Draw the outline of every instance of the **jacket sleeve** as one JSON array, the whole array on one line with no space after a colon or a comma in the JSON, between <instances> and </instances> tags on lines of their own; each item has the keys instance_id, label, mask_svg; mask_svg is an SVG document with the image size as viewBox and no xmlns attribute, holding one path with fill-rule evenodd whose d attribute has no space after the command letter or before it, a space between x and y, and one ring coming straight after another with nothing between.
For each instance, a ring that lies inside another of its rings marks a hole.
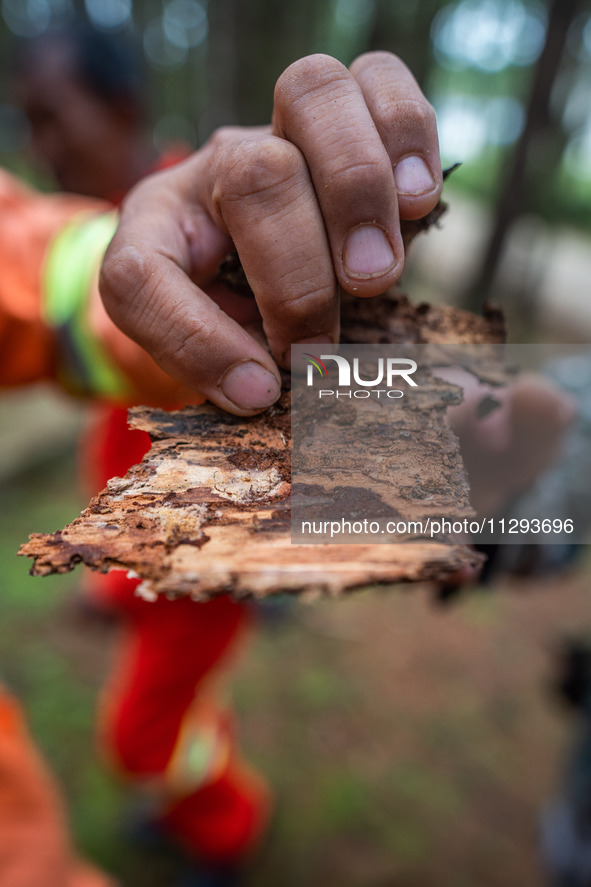
<instances>
[{"instance_id":1,"label":"jacket sleeve","mask_svg":"<svg viewBox=\"0 0 591 887\"><path fill-rule=\"evenodd\" d=\"M56 333L44 318L44 294L42 282L47 251L58 231L80 212L105 208L93 202L74 197L40 195L30 190L5 172L0 170L0 385L12 385L24 384L38 380L56 378L58 353Z\"/></svg>"},{"instance_id":2,"label":"jacket sleeve","mask_svg":"<svg viewBox=\"0 0 591 887\"><path fill-rule=\"evenodd\" d=\"M165 406L200 400L194 393L184 389L162 372L145 352L117 329L107 316L98 295L97 279L101 258L116 227L115 215L109 205L88 199L62 195L41 195L27 188L8 174L0 170L0 386L15 386L45 379L54 380L71 393L121 404L140 402Z\"/></svg>"}]
</instances>

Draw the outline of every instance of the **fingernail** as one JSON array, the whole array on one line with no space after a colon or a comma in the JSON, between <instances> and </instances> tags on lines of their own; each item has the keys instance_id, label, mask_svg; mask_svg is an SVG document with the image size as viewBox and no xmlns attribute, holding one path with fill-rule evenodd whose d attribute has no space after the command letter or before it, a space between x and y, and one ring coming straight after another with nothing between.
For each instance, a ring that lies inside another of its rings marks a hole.
<instances>
[{"instance_id":1,"label":"fingernail","mask_svg":"<svg viewBox=\"0 0 591 887\"><path fill-rule=\"evenodd\" d=\"M397 263L392 247L383 230L375 225L363 225L353 229L346 240L343 255L343 260L346 272L351 278L370 278L380 276L389 271Z\"/></svg>"},{"instance_id":2,"label":"fingernail","mask_svg":"<svg viewBox=\"0 0 591 887\"><path fill-rule=\"evenodd\" d=\"M231 366L222 377L218 384L225 397L238 407L244 409L260 409L269 406L277 400L280 394L280 384L276 377L260 364L254 361L244 361Z\"/></svg>"},{"instance_id":3,"label":"fingernail","mask_svg":"<svg viewBox=\"0 0 591 887\"><path fill-rule=\"evenodd\" d=\"M435 186L435 181L425 161L420 156L408 156L399 161L394 168L394 172L396 187L399 194L416 196L431 191Z\"/></svg>"}]
</instances>

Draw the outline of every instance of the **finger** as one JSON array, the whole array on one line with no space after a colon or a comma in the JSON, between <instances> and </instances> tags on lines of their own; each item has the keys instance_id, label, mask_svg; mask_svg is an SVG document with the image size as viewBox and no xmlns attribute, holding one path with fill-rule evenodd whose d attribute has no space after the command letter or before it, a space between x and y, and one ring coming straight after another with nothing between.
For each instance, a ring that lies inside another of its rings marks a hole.
<instances>
[{"instance_id":1,"label":"finger","mask_svg":"<svg viewBox=\"0 0 591 887\"><path fill-rule=\"evenodd\" d=\"M188 275L194 271L197 278L201 268L192 266L191 247L187 231L187 213L176 203L172 187L146 185L124 207L120 225L106 255L101 274L101 291L106 309L117 326L144 348L167 373L230 412L247 416L274 403L280 392L280 380L276 366L267 351L233 320L224 313ZM208 243L210 250L202 255L203 267L211 263L217 242L218 253L227 248L227 238L219 232L205 213L192 212L189 227L199 246L193 257Z\"/></svg>"},{"instance_id":2,"label":"finger","mask_svg":"<svg viewBox=\"0 0 591 887\"><path fill-rule=\"evenodd\" d=\"M368 296L382 292L395 282L403 267L403 249L392 165L373 121L358 83L340 62L327 56L317 55L295 62L279 79L276 87L273 123L274 132L297 146L303 154L310 172L327 231L334 266L339 283L347 292Z\"/></svg>"},{"instance_id":3,"label":"finger","mask_svg":"<svg viewBox=\"0 0 591 887\"><path fill-rule=\"evenodd\" d=\"M211 168L209 178L204 181L203 199L217 224L229 233L240 255L243 268L256 297L268 342L273 354L282 365L289 366L291 343L333 343L338 340L339 320L337 287L323 219L305 161L300 151L290 142L271 135L260 134L229 145Z\"/></svg>"},{"instance_id":4,"label":"finger","mask_svg":"<svg viewBox=\"0 0 591 887\"><path fill-rule=\"evenodd\" d=\"M350 69L360 87L376 128L389 156L394 172L400 216L405 219L418 219L434 208L441 194L442 176L435 112L423 95L412 74L400 59L388 52L372 52L361 56L355 60Z\"/></svg>"}]
</instances>

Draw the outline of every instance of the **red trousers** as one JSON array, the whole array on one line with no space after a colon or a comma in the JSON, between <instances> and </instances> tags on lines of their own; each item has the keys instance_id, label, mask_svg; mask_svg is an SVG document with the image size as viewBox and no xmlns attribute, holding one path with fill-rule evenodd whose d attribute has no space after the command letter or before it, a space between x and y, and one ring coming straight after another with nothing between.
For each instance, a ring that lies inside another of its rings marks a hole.
<instances>
[{"instance_id":1,"label":"red trousers","mask_svg":"<svg viewBox=\"0 0 591 887\"><path fill-rule=\"evenodd\" d=\"M113 676L103 694L101 734L104 749L120 770L159 799L162 823L191 850L210 861L231 862L241 859L255 846L265 828L270 808L269 793L262 779L241 760L236 747L231 712L220 702L220 676L250 621L250 609L224 596L203 604L184 599L173 601L162 598L150 603L135 595L137 581L129 580L124 573L116 571L105 576L93 574L93 592L122 618L125 636ZM94 486L104 485L111 476L121 476L146 453L150 441L145 433L127 430L125 410L110 410L92 434Z\"/></svg>"}]
</instances>

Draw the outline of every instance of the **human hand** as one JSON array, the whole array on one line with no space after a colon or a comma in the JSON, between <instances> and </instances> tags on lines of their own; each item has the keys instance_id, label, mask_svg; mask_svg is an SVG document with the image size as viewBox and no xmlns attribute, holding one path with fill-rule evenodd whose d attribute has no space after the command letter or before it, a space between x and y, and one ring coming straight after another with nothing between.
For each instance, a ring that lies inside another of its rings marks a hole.
<instances>
[{"instance_id":1,"label":"human hand","mask_svg":"<svg viewBox=\"0 0 591 887\"><path fill-rule=\"evenodd\" d=\"M435 207L440 195L442 178L434 113L406 66L392 54L377 52L360 56L349 70L328 55L309 56L291 65L278 80L275 91L273 121L269 128L228 128L217 131L206 145L180 166L147 179L133 190L123 206L119 228L108 250L101 273L101 290L106 309L119 328L146 350L167 373L228 411L244 416L261 411L279 398L280 380L277 365L289 367L291 343L330 344L339 340L339 288L362 298L382 293L402 274L404 255L399 219L418 219ZM216 279L221 259L235 248L257 301L233 294Z\"/></svg>"},{"instance_id":2,"label":"human hand","mask_svg":"<svg viewBox=\"0 0 591 887\"><path fill-rule=\"evenodd\" d=\"M577 407L571 396L548 378L536 373L523 373L505 387L494 388L478 381L466 371L456 368L438 368L438 375L463 387L464 401L448 410L448 418L460 440L460 450L470 485L470 502L479 517L502 515L517 496L527 491L540 475L554 465L561 453L565 437L577 414ZM480 416L480 407L489 398L493 406L489 414Z\"/></svg>"}]
</instances>

